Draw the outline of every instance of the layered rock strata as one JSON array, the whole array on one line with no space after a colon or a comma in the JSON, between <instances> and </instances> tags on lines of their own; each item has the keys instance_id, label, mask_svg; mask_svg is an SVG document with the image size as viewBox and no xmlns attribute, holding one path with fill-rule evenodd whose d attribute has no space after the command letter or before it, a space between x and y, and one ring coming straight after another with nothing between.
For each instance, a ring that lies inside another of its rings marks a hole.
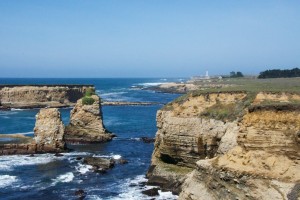
<instances>
[{"instance_id":1,"label":"layered rock strata","mask_svg":"<svg viewBox=\"0 0 300 200\"><path fill-rule=\"evenodd\" d=\"M57 107L55 108L61 107L74 106L77 100L83 97L85 93L88 88L94 90L94 87L91 85L23 85L25 86L19 85L0 85L0 109L19 108L34 108L53 107Z\"/></svg>"},{"instance_id":2,"label":"layered rock strata","mask_svg":"<svg viewBox=\"0 0 300 200\"><path fill-rule=\"evenodd\" d=\"M70 119L70 124L66 128L65 141L72 143L92 143L103 142L108 141L112 139L114 135L108 132L105 128L103 124L102 116L102 112L100 102L100 98L96 95L92 95L91 98L95 101L90 105L85 105L82 99L78 100L74 108L72 109Z\"/></svg>"},{"instance_id":3,"label":"layered rock strata","mask_svg":"<svg viewBox=\"0 0 300 200\"><path fill-rule=\"evenodd\" d=\"M147 174L150 184L156 184L180 194L179 199L296 199L300 197L299 190L300 176L300 145L299 140L300 120L300 108L297 102L300 95L283 93L266 93L250 94L243 92L233 92L229 93L218 93L202 94L198 96L188 96L184 99L168 105L157 114L158 131L156 137L155 149L152 158L152 164Z\"/></svg>"},{"instance_id":4,"label":"layered rock strata","mask_svg":"<svg viewBox=\"0 0 300 200\"><path fill-rule=\"evenodd\" d=\"M28 137L15 135L9 137L13 138L17 138L19 141L12 143L4 144L0 144L0 155L26 154L45 153L55 153L62 152L66 150L65 146L64 137L64 126L61 120L61 116L57 108L50 108L48 109L41 109L39 113L36 116L36 122L34 132L35 137L32 139Z\"/></svg>"}]
</instances>

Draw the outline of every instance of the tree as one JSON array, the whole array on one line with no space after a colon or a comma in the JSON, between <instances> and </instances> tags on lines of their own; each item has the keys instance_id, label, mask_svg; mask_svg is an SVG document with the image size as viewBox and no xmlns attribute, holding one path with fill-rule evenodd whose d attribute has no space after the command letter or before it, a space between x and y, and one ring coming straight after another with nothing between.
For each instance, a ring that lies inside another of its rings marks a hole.
<instances>
[{"instance_id":1,"label":"tree","mask_svg":"<svg viewBox=\"0 0 300 200\"><path fill-rule=\"evenodd\" d=\"M231 73L230 71L230 77L232 78L236 76L236 74L233 70Z\"/></svg>"},{"instance_id":2,"label":"tree","mask_svg":"<svg viewBox=\"0 0 300 200\"><path fill-rule=\"evenodd\" d=\"M244 75L242 74L243 73L238 71L238 72L231 71L233 72L230 72L230 77L233 78L244 77Z\"/></svg>"},{"instance_id":3,"label":"tree","mask_svg":"<svg viewBox=\"0 0 300 200\"><path fill-rule=\"evenodd\" d=\"M262 79L265 78L283 78L296 77L300 77L300 69L298 68L294 68L290 70L289 69L281 70L279 69L267 70L259 73L261 74L257 77Z\"/></svg>"},{"instance_id":4,"label":"tree","mask_svg":"<svg viewBox=\"0 0 300 200\"><path fill-rule=\"evenodd\" d=\"M237 72L236 75L236 77L243 77L245 76L241 73L243 72Z\"/></svg>"}]
</instances>

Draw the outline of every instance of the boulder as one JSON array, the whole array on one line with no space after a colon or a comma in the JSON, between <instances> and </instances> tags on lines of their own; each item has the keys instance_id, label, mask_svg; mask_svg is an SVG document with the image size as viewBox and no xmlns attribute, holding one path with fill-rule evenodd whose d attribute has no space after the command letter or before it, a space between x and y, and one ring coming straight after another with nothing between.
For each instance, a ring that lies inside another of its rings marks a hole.
<instances>
[{"instance_id":1,"label":"boulder","mask_svg":"<svg viewBox=\"0 0 300 200\"><path fill-rule=\"evenodd\" d=\"M143 137L141 137L141 140L145 143L154 143L155 142L155 138Z\"/></svg>"},{"instance_id":2,"label":"boulder","mask_svg":"<svg viewBox=\"0 0 300 200\"><path fill-rule=\"evenodd\" d=\"M95 172L104 173L108 170L114 167L115 163L116 162L112 159L110 159L95 157L86 157L85 159L84 157L83 163L86 164L93 166L93 168Z\"/></svg>"},{"instance_id":3,"label":"boulder","mask_svg":"<svg viewBox=\"0 0 300 200\"><path fill-rule=\"evenodd\" d=\"M158 192L159 188L153 188L146 190L142 191L142 193L148 196L157 196L160 194Z\"/></svg>"},{"instance_id":4,"label":"boulder","mask_svg":"<svg viewBox=\"0 0 300 200\"><path fill-rule=\"evenodd\" d=\"M108 132L103 125L102 114L99 95L93 95L87 98L92 99L88 104L84 102L84 98L78 100L75 106L71 112L70 120L70 124L66 128L65 141L71 143L95 143L104 142L108 141L112 139L114 135Z\"/></svg>"}]
</instances>

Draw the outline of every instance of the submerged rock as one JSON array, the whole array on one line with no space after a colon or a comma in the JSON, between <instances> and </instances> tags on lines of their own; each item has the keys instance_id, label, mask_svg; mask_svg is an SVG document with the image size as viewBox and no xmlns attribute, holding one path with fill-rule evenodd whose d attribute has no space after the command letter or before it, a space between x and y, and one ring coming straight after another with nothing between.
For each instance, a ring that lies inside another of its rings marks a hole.
<instances>
[{"instance_id":1,"label":"submerged rock","mask_svg":"<svg viewBox=\"0 0 300 200\"><path fill-rule=\"evenodd\" d=\"M155 138L143 137L141 137L141 140L145 143L154 143L155 142Z\"/></svg>"},{"instance_id":2,"label":"submerged rock","mask_svg":"<svg viewBox=\"0 0 300 200\"><path fill-rule=\"evenodd\" d=\"M106 171L114 167L115 163L116 162L112 159L110 159L95 157L86 157L85 159L84 157L83 163L86 164L93 166L94 171L97 172L102 173L106 173Z\"/></svg>"},{"instance_id":3,"label":"submerged rock","mask_svg":"<svg viewBox=\"0 0 300 200\"><path fill-rule=\"evenodd\" d=\"M115 136L108 132L105 128L103 124L101 107L100 103L100 99L97 95L93 95L89 98L93 101L89 104L85 104L82 99L78 100L77 103L71 112L70 120L70 124L66 128L65 142L76 143L92 143L105 142L110 140Z\"/></svg>"},{"instance_id":4,"label":"submerged rock","mask_svg":"<svg viewBox=\"0 0 300 200\"><path fill-rule=\"evenodd\" d=\"M75 193L76 196L79 197L80 200L84 199L86 196L86 194L84 190L80 189L78 190L76 190Z\"/></svg>"},{"instance_id":5,"label":"submerged rock","mask_svg":"<svg viewBox=\"0 0 300 200\"><path fill-rule=\"evenodd\" d=\"M142 191L142 194L144 194L148 196L157 196L160 194L158 192L159 188L153 188L146 190Z\"/></svg>"}]
</instances>

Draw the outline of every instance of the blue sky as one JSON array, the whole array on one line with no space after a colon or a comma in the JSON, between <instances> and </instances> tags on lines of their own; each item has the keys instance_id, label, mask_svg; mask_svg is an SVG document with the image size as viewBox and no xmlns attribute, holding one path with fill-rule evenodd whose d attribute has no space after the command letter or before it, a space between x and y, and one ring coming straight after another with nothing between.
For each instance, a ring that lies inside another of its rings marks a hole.
<instances>
[{"instance_id":1,"label":"blue sky","mask_svg":"<svg viewBox=\"0 0 300 200\"><path fill-rule=\"evenodd\" d=\"M0 77L185 77L204 74L207 69L210 74L227 74L231 71L241 71L245 74L256 74L263 70L270 68L285 68L300 67L300 1L268 0L231 1L171 0L44 0L0 0Z\"/></svg>"}]
</instances>

